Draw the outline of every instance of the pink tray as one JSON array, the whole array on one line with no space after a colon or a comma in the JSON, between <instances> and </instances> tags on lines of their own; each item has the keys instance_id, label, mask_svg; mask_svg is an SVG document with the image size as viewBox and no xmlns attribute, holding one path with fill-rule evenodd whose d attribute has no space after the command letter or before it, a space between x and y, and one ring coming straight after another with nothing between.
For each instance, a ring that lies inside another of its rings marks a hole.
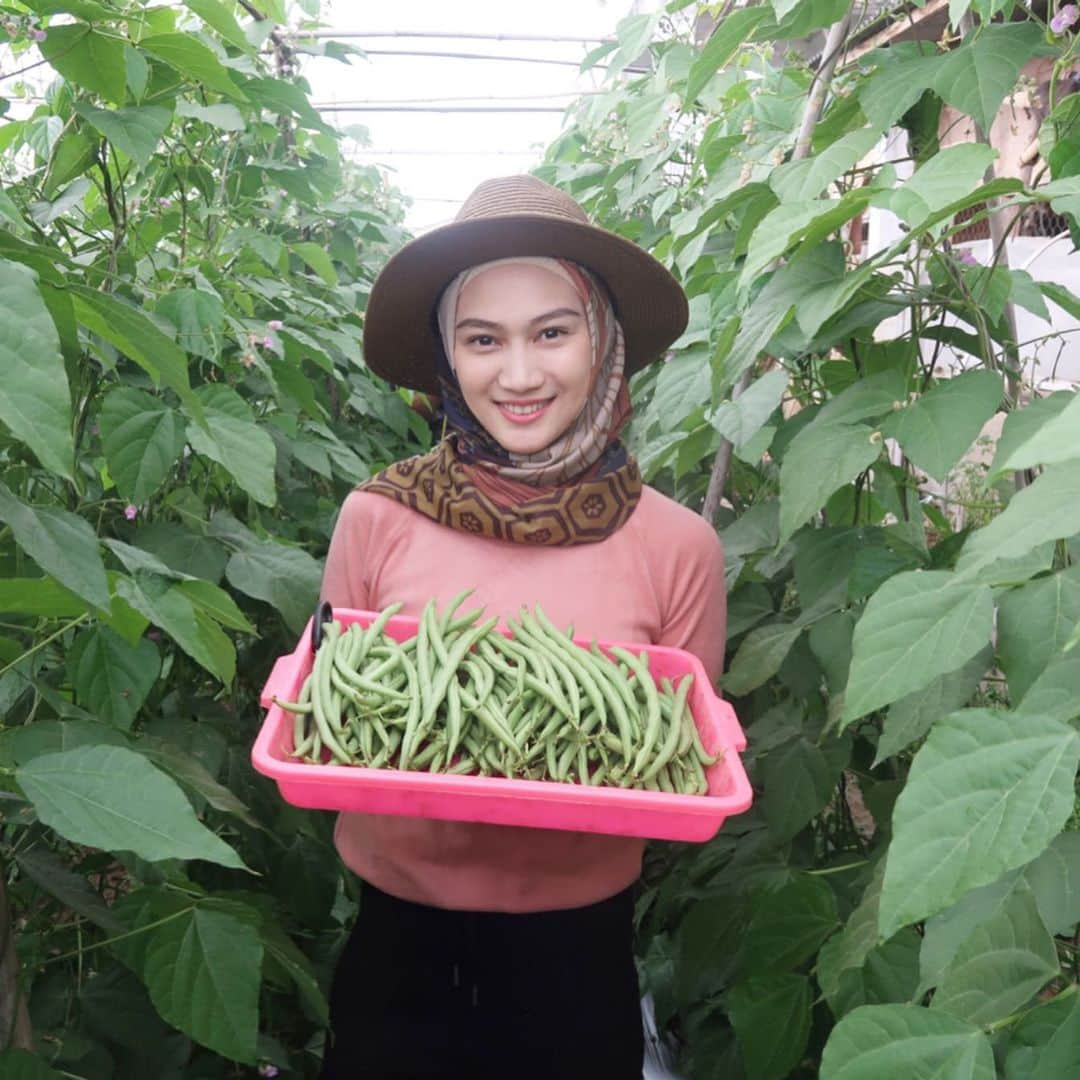
<instances>
[{"instance_id":1,"label":"pink tray","mask_svg":"<svg viewBox=\"0 0 1080 1080\"><path fill-rule=\"evenodd\" d=\"M667 647L625 644L633 652L647 651L654 678L695 675L688 703L707 752L724 748L724 756L706 771L708 795L677 795L644 790L486 776L442 775L425 772L297 762L288 756L292 746L293 718L270 699L295 700L313 664L309 623L295 651L278 659L262 691L261 703L268 711L251 753L255 770L277 781L283 800L309 808L452 820L686 841L704 841L714 836L727 817L748 810L753 794L738 754L747 744L732 707L714 693L700 660L689 652ZM415 635L418 619L399 615L388 622L386 632L400 642ZM334 617L344 626L357 622L367 626L377 615L364 611L335 608Z\"/></svg>"}]
</instances>

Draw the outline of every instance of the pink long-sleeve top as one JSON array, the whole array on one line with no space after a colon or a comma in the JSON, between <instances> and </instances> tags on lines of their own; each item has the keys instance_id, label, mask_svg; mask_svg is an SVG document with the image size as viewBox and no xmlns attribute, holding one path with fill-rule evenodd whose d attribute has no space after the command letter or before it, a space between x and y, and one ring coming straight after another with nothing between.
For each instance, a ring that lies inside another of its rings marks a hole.
<instances>
[{"instance_id":1,"label":"pink long-sleeve top","mask_svg":"<svg viewBox=\"0 0 1080 1080\"><path fill-rule=\"evenodd\" d=\"M400 600L404 614L418 616L430 598L441 606L463 588L475 588L464 609L483 604L486 614L515 619L521 605L540 605L557 626L574 625L575 635L683 648L696 654L715 683L721 672L725 641L726 607L721 541L700 516L647 486L634 513L623 527L601 542L564 547L532 547L475 536L445 527L384 496L359 490L347 496L333 534L324 573L322 597L336 607L378 610ZM608 898L631 884L640 873L644 840L627 837L343 812L335 825L335 844L345 864L363 879L398 898L442 908L481 911L526 912L578 907Z\"/></svg>"}]
</instances>

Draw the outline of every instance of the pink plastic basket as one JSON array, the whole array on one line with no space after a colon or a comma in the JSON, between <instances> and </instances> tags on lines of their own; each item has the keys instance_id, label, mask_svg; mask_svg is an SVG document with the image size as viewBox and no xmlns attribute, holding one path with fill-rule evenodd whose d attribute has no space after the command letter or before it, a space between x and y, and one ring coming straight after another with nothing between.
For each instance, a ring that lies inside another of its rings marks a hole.
<instances>
[{"instance_id":1,"label":"pink plastic basket","mask_svg":"<svg viewBox=\"0 0 1080 1080\"><path fill-rule=\"evenodd\" d=\"M667 647L625 644L633 652L647 651L654 678L695 675L688 703L705 747L711 754L722 747L724 756L706 771L708 795L677 795L644 790L483 776L447 775L343 765L317 765L291 760L293 722L291 714L272 703L272 698L295 701L313 663L310 622L295 651L278 659L262 691L261 703L268 711L251 753L255 770L276 780L284 800L301 807L689 841L704 841L714 836L727 817L748 810L753 794L738 754L747 742L731 706L715 694L699 659L686 651ZM390 619L385 631L399 642L415 636L418 619L400 616ZM366 627L377 615L366 611L335 609L333 615L344 627L357 621Z\"/></svg>"}]
</instances>

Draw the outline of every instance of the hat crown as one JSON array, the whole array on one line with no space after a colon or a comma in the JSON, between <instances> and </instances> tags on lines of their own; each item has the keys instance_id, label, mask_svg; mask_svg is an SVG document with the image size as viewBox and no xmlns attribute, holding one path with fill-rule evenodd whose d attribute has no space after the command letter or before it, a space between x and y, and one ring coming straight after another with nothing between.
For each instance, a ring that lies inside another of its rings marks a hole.
<instances>
[{"instance_id":1,"label":"hat crown","mask_svg":"<svg viewBox=\"0 0 1080 1080\"><path fill-rule=\"evenodd\" d=\"M585 224L589 224L588 218L581 206L565 193L529 174L485 180L468 196L455 218L455 222L510 216L542 216Z\"/></svg>"}]
</instances>

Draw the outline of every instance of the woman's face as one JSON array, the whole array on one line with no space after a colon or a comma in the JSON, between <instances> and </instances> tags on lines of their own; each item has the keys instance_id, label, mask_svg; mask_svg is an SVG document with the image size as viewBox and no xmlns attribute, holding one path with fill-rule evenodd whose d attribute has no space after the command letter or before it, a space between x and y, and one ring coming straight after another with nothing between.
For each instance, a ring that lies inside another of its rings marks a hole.
<instances>
[{"instance_id":1,"label":"woman's face","mask_svg":"<svg viewBox=\"0 0 1080 1080\"><path fill-rule=\"evenodd\" d=\"M454 338L454 366L465 402L485 429L507 450L524 456L545 449L569 428L585 405L591 386L591 343L581 300L569 282L539 267L525 264L493 267L470 280L459 296Z\"/></svg>"}]
</instances>

